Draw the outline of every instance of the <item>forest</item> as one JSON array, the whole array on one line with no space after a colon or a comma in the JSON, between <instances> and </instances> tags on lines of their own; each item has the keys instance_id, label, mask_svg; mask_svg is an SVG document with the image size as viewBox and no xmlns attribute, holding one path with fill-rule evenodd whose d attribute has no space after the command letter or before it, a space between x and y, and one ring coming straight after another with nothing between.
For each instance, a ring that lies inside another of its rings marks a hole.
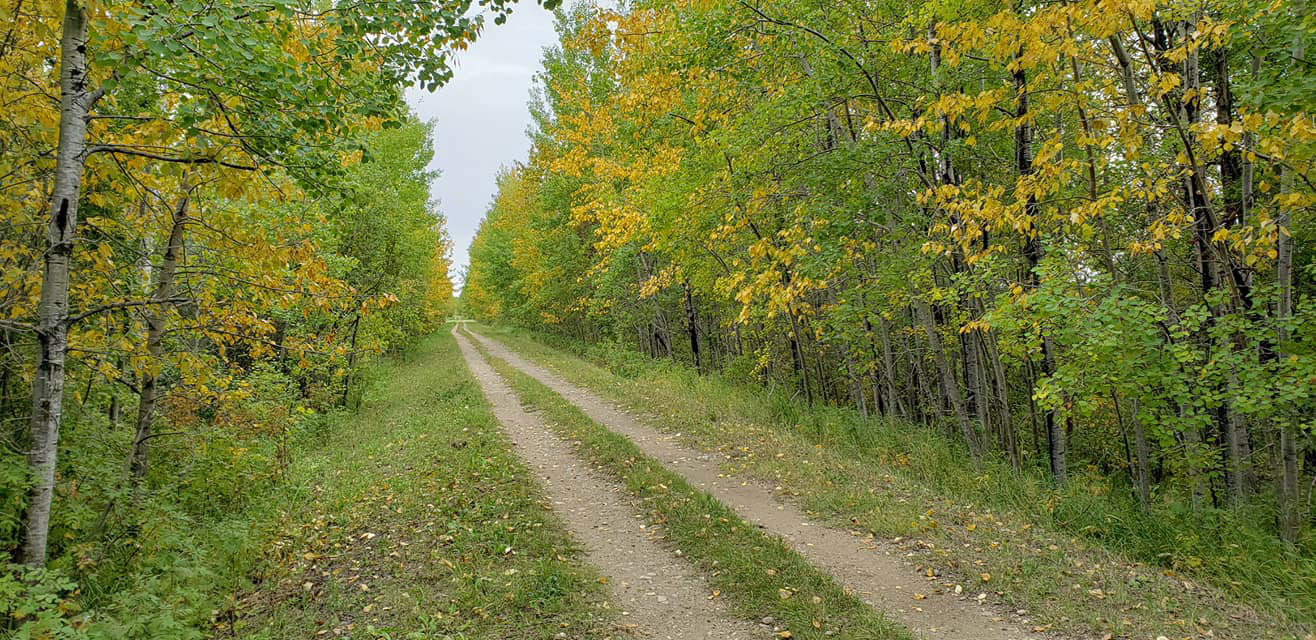
<instances>
[{"instance_id":1,"label":"forest","mask_svg":"<svg viewBox=\"0 0 1316 640\"><path fill-rule=\"evenodd\" d=\"M0 268L0 547L12 562L0 576L0 635L7 637L189 637L182 631L207 621L246 557L259 552L255 537L236 514L281 481L299 443L316 436L334 414L356 405L377 355L402 351L438 324L451 303L450 240L431 194L432 129L409 114L401 93L411 83L434 87L450 78L449 55L475 38L484 23L467 2L385 3L348 7L282 1L156 2L6 1L0 26Z\"/></svg>"},{"instance_id":2,"label":"forest","mask_svg":"<svg viewBox=\"0 0 1316 640\"><path fill-rule=\"evenodd\" d=\"M1310 49L1316 14L1303 0L1215 2L1077 0L1069 2L718 2L686 0L578 10L561 23L561 45L547 54L535 101L534 147L527 160L507 169L474 245L461 301L467 311L492 324L518 325L580 344L602 343L769 388L796 405L845 407L905 429L937 433L960 453L958 473L972 475L991 463L1044 479L1060 496L1107 493L1112 513L1088 537L1137 548L1161 538L1144 556L1155 565L1202 568L1237 587L1248 567L1310 581L1316 472L1316 332L1315 174L1316 74Z\"/></svg>"},{"instance_id":3,"label":"forest","mask_svg":"<svg viewBox=\"0 0 1316 640\"><path fill-rule=\"evenodd\" d=\"M1316 13L1307 0L688 0L558 1L6 0L0 19L0 636L27 639L355 638L365 640L612 638L637 636L905 640L916 638L1314 638L1316 608ZM559 41L545 50L530 101L529 156L508 158L465 265L454 265L447 221L434 194L435 126L410 112L407 89L443 90L463 53L515 13L553 11Z\"/></svg>"},{"instance_id":4,"label":"forest","mask_svg":"<svg viewBox=\"0 0 1316 640\"><path fill-rule=\"evenodd\" d=\"M581 338L604 337L649 354L788 388L799 402L838 405L954 434L972 460L998 456L1020 469L1043 468L1057 486L1083 474L1118 476L1144 508L1172 503L1203 510L1266 504L1265 526L1294 543L1310 526L1316 382L1313 227L1316 76L1305 44L1316 22L1302 2L954 2L791 4L788 8L718 2L634 3L624 12L581 12L572 21L543 73L534 150L527 162L508 169L475 244L462 304L476 316Z\"/></svg>"}]
</instances>

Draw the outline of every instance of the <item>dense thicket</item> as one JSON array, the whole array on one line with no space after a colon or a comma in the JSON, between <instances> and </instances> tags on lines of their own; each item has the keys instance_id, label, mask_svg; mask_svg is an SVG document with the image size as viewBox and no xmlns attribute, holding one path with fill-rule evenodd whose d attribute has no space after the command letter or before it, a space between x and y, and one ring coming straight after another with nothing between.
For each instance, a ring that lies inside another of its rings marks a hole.
<instances>
[{"instance_id":1,"label":"dense thicket","mask_svg":"<svg viewBox=\"0 0 1316 640\"><path fill-rule=\"evenodd\" d=\"M945 431L974 459L996 455L1024 470L1038 468L1061 486L1079 476L1122 487L1144 509L1198 514L1235 509L1262 515L1247 525L1310 546L1316 377L1316 256L1313 245L1316 72L1309 48L1316 19L1304 0L1078 0L1066 2L800 0L791 2L636 1L618 10L581 7L561 22L562 45L548 54L538 99L535 146L528 161L507 171L474 244L462 303L478 317L579 336L624 341L652 355L790 387L800 402L831 403Z\"/></svg>"},{"instance_id":2,"label":"dense thicket","mask_svg":"<svg viewBox=\"0 0 1316 640\"><path fill-rule=\"evenodd\" d=\"M430 195L432 144L429 128L409 115L400 95L408 81L434 87L449 78L448 55L474 38L482 24L475 5L506 14L505 0L345 3L239 0L209 3L18 0L4 4L0 29L0 446L0 549L7 555L0 576L0 634L22 637L195 637L227 610L223 602L257 556L260 540L242 510L280 478L297 443L312 440L328 413L354 405L370 355L401 350L436 326L450 302L449 239Z\"/></svg>"}]
</instances>

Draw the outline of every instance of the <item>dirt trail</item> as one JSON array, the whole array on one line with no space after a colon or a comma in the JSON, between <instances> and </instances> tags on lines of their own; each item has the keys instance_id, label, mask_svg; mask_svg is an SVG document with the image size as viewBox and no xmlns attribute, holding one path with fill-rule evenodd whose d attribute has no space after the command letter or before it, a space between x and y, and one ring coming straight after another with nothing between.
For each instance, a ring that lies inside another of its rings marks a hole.
<instances>
[{"instance_id":1,"label":"dirt trail","mask_svg":"<svg viewBox=\"0 0 1316 640\"><path fill-rule=\"evenodd\" d=\"M749 623L735 619L716 602L709 599L710 587L688 562L665 549L654 539L659 535L623 497L623 490L586 466L575 455L569 444L557 438L538 417L524 410L514 393L462 335L454 331L463 357L518 454L540 478L554 509L575 539L586 549L588 562L607 578L615 606L620 604L622 629L629 637L689 640L709 638L743 640L770 636Z\"/></svg>"},{"instance_id":2,"label":"dirt trail","mask_svg":"<svg viewBox=\"0 0 1316 640\"><path fill-rule=\"evenodd\" d=\"M740 480L720 476L716 456L683 447L673 435L660 432L586 390L571 383L487 337L471 332L490 352L544 384L586 413L591 419L632 440L644 452L727 505L751 523L781 537L810 562L828 572L866 602L922 636L940 640L1039 640L1045 636L1031 632L1025 622L1012 613L1008 616L974 600L968 590L961 596L931 592L940 583L931 583L900 557L903 551L893 545L865 539L810 521L796 506L776 500L768 488L753 482L742 485Z\"/></svg>"}]
</instances>

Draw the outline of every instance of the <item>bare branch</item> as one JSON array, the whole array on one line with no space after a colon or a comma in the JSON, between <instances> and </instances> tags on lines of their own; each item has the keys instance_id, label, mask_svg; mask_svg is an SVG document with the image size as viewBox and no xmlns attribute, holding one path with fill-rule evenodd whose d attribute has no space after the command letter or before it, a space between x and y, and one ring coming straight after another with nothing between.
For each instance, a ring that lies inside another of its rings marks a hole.
<instances>
[{"instance_id":1,"label":"bare branch","mask_svg":"<svg viewBox=\"0 0 1316 640\"><path fill-rule=\"evenodd\" d=\"M66 321L70 325L87 318L102 313L129 308L143 307L155 305L172 304L176 304L189 301L189 298L169 298L158 300L145 300L108 304L93 308L72 316Z\"/></svg>"},{"instance_id":2,"label":"bare branch","mask_svg":"<svg viewBox=\"0 0 1316 640\"><path fill-rule=\"evenodd\" d=\"M94 146L88 149L87 154L104 153L128 155L175 163L188 164L213 164L229 168L248 171L256 171L260 168L255 166L238 164L210 156L170 156L119 145L109 145L104 144Z\"/></svg>"}]
</instances>

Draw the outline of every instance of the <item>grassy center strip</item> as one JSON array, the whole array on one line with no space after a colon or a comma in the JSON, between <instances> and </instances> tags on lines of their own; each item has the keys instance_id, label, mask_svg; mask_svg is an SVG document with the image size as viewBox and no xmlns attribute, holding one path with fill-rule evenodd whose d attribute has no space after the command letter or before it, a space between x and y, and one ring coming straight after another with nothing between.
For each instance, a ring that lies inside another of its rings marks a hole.
<instances>
[{"instance_id":1,"label":"grassy center strip","mask_svg":"<svg viewBox=\"0 0 1316 640\"><path fill-rule=\"evenodd\" d=\"M695 562L706 573L714 589L709 598L725 597L734 613L754 620L766 620L780 638L834 638L874 640L911 640L916 636L855 598L827 574L812 566L777 538L763 533L711 496L695 488L660 463L644 455L632 442L600 425L545 386L502 361L475 343L487 360L526 403L541 411L549 427L571 442L588 461L618 478L642 503L653 523L662 525L668 544Z\"/></svg>"}]
</instances>

